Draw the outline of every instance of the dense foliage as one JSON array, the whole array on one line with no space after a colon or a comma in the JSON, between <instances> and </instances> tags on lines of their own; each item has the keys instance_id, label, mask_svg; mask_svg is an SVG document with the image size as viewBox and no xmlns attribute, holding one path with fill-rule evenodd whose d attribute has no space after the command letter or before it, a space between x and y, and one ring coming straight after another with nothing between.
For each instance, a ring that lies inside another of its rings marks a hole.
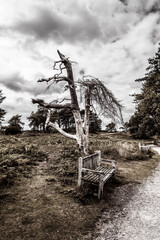
<instances>
[{"instance_id":1,"label":"dense foliage","mask_svg":"<svg viewBox=\"0 0 160 240\"><path fill-rule=\"evenodd\" d=\"M32 112L30 116L26 119L28 119L30 123L29 122L29 127L31 127L32 131L41 131L41 130L45 131L45 124L47 112L47 109L41 108L43 107L38 107L38 110L36 112Z\"/></svg>"},{"instance_id":2,"label":"dense foliage","mask_svg":"<svg viewBox=\"0 0 160 240\"><path fill-rule=\"evenodd\" d=\"M21 121L21 115L18 115L18 114L14 116L8 121L9 124L6 128L5 132L7 135L10 134L14 135L15 134L21 133L23 129L23 127L21 127L25 124L22 122Z\"/></svg>"},{"instance_id":3,"label":"dense foliage","mask_svg":"<svg viewBox=\"0 0 160 240\"><path fill-rule=\"evenodd\" d=\"M116 124L113 122L109 123L107 126L106 124L106 128L105 131L109 133L113 133L116 132Z\"/></svg>"},{"instance_id":4,"label":"dense foliage","mask_svg":"<svg viewBox=\"0 0 160 240\"><path fill-rule=\"evenodd\" d=\"M134 94L136 106L136 111L129 121L129 130L131 134L134 138L149 138L154 135L159 135L160 133L160 48L158 48L158 51L153 58L148 59L149 65L147 69L146 68L147 72L144 77L136 80L137 81L142 83L141 93L139 94Z\"/></svg>"},{"instance_id":5,"label":"dense foliage","mask_svg":"<svg viewBox=\"0 0 160 240\"><path fill-rule=\"evenodd\" d=\"M67 132L75 132L75 122L71 109L63 109L59 110L56 110L52 111L51 116L51 122L57 123L59 127L60 127ZM30 121L29 126L31 127L32 131L41 131L45 132L45 123L47 115L47 109L40 107L37 108L39 109L35 112L32 112L30 116L28 117L29 123ZM101 120L95 112L94 114L91 110L90 112L89 125L89 129L90 133L96 133L100 131L101 129L101 125L102 121ZM84 121L84 110L81 110L82 121Z\"/></svg>"}]
</instances>

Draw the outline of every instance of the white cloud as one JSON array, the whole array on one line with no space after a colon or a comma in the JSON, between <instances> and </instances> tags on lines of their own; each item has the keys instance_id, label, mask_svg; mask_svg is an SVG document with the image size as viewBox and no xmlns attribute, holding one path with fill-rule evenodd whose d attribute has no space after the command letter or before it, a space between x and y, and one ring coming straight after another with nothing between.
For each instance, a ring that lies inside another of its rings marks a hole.
<instances>
[{"instance_id":1,"label":"white cloud","mask_svg":"<svg viewBox=\"0 0 160 240\"><path fill-rule=\"evenodd\" d=\"M139 90L140 85L134 81L137 78L142 77L148 64L147 59L152 56L157 49L160 36L160 18L159 14L160 2L157 0L107 0L70 0L66 1L60 0L25 0L21 1L15 0L6 0L1 3L0 14L0 64L1 68L0 79L0 88L7 97L3 103L8 112L6 119L15 114L22 114L24 119L31 111L37 108L31 104L30 100L35 94L38 97L44 97L49 101L60 95L60 90L63 90L63 86L56 85L52 95L52 88L47 93L44 90L46 86L35 82L42 77L49 77L53 75L52 67L54 60L58 60L57 49L78 63L73 65L75 78L79 77L79 70L84 69L85 73L93 75L103 81L106 85L125 106L124 113L126 122L134 110L133 100L129 95Z\"/></svg>"}]
</instances>

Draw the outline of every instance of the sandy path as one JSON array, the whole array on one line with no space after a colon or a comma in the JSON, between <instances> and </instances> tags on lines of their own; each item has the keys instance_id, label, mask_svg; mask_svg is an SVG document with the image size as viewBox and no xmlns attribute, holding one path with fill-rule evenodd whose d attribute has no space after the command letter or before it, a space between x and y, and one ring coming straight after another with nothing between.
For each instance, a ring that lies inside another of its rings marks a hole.
<instances>
[{"instance_id":1,"label":"sandy path","mask_svg":"<svg viewBox=\"0 0 160 240\"><path fill-rule=\"evenodd\" d=\"M160 240L160 162L158 166L152 175L139 186L137 193L132 198L130 202L125 207L122 211L123 213L116 219L114 219L106 224L102 224L102 225L99 231L99 237L95 238L97 240L108 240L106 239L115 240ZM155 147L152 148L160 154L160 147Z\"/></svg>"}]
</instances>

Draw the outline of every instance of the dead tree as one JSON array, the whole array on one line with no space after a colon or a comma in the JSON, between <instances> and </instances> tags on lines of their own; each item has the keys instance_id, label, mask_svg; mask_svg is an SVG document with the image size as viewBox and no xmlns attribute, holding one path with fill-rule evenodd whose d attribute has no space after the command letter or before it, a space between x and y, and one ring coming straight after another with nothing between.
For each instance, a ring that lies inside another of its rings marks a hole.
<instances>
[{"instance_id":1,"label":"dead tree","mask_svg":"<svg viewBox=\"0 0 160 240\"><path fill-rule=\"evenodd\" d=\"M49 109L46 121L45 127L52 127L59 131L59 132L65 136L76 140L79 148L83 154L88 155L88 148L89 126L89 120L90 108L94 107L94 103L98 104L103 113L110 117L115 118L117 117L122 120L121 110L122 106L116 99L113 95L98 79L91 76L85 76L80 80L77 83L80 87L84 97L85 103L85 111L84 124L82 121L78 99L76 90L76 86L73 75L72 66L72 62L61 53L57 50L60 60L54 62L53 70L57 70L58 65L59 74L54 74L54 76L46 79L41 79L37 82L51 82L51 84L61 82L66 82L67 84L65 88L69 90L70 94L70 98L69 103L55 102L47 103L43 101L45 100L39 99L32 99L33 104L37 103L38 104L43 107ZM76 135L67 133L56 124L51 122L50 121L50 109L63 109L65 108L70 108L72 111L74 117L76 129ZM67 76L63 76L63 72L65 69L67 73Z\"/></svg>"}]
</instances>

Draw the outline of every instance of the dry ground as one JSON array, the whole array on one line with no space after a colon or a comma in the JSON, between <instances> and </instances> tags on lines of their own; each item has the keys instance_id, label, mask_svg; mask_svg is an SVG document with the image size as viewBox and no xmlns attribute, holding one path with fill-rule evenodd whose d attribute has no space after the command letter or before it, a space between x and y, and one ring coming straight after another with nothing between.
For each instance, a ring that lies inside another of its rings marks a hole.
<instances>
[{"instance_id":1,"label":"dry ground","mask_svg":"<svg viewBox=\"0 0 160 240\"><path fill-rule=\"evenodd\" d=\"M18 136L8 136L0 135L0 217L0 238L1 240L38 239L36 240L51 239L57 240L60 239L84 239L84 236L94 228L96 222L99 218L104 210L108 210L108 218L112 218L118 210L128 202L134 193L134 184L139 183L145 178L151 174L153 169L157 166L158 161L158 157L150 152L148 155L142 154L138 151L138 142L131 139L125 135L110 135L104 133L90 136L90 152L97 150L102 150L102 155L106 158L115 159L117 162L117 170L115 178L109 181L106 185L103 199L99 202L93 194L98 190L89 187L85 187L79 191L76 186L77 182L77 160L80 155L79 151L76 149L75 142L64 137L58 134L25 134Z\"/></svg>"}]
</instances>

